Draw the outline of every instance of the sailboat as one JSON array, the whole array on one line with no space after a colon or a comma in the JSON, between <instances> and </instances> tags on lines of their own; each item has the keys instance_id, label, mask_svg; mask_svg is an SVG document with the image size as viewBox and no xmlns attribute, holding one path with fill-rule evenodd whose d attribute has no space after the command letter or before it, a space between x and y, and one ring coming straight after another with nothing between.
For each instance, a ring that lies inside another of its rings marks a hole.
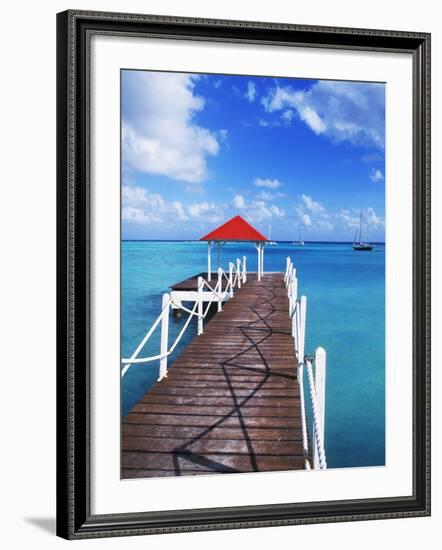
<instances>
[{"instance_id":1,"label":"sailboat","mask_svg":"<svg viewBox=\"0 0 442 550\"><path fill-rule=\"evenodd\" d=\"M274 246L278 245L277 244L276 242L271 240L271 224L269 224L269 229L268 234L269 232L268 240L269 240L268 244Z\"/></svg>"},{"instance_id":2,"label":"sailboat","mask_svg":"<svg viewBox=\"0 0 442 550\"><path fill-rule=\"evenodd\" d=\"M298 228L298 241L294 241L293 244L293 245L302 246L305 244L303 240L301 240L301 226L299 223Z\"/></svg>"},{"instance_id":3,"label":"sailboat","mask_svg":"<svg viewBox=\"0 0 442 550\"><path fill-rule=\"evenodd\" d=\"M363 214L361 210L359 225L356 231L353 244L353 249L357 251L369 251L373 249L373 245L370 244L362 241Z\"/></svg>"}]
</instances>

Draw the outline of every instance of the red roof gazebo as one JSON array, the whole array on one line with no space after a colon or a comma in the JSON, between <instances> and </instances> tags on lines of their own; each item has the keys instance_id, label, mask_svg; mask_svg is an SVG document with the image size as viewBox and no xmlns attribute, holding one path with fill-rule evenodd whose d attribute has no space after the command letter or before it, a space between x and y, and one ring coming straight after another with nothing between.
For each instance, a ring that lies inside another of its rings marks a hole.
<instances>
[{"instance_id":1,"label":"red roof gazebo","mask_svg":"<svg viewBox=\"0 0 442 550\"><path fill-rule=\"evenodd\" d=\"M211 248L216 243L218 247L218 265L220 262L220 247L227 242L253 242L258 252L258 280L260 280L264 270L264 250L265 244L269 242L267 238L239 215L237 215L204 236L199 240L208 242L208 280L211 280Z\"/></svg>"}]
</instances>

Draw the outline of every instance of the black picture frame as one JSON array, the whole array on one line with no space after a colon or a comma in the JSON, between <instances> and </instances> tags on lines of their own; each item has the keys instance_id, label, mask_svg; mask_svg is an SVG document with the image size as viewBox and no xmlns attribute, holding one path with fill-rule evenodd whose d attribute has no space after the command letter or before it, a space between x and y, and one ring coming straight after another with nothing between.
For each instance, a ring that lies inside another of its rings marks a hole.
<instances>
[{"instance_id":1,"label":"black picture frame","mask_svg":"<svg viewBox=\"0 0 442 550\"><path fill-rule=\"evenodd\" d=\"M166 533L183 531L225 529L423 516L430 515L430 34L422 33L311 26L243 21L234 21L68 10L57 15L57 361L57 535L68 539ZM413 59L413 374L413 495L409 497L393 497L373 499L150 512L92 515L90 509L90 355L89 222L91 215L89 203L89 99L88 95L89 41L92 34L165 36L169 38L331 48L386 52L409 53Z\"/></svg>"}]
</instances>

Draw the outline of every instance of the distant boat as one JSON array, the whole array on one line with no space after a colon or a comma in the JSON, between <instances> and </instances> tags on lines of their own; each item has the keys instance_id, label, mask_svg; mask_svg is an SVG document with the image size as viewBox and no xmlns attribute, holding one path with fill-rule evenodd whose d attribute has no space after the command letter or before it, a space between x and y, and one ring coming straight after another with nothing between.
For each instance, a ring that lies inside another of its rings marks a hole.
<instances>
[{"instance_id":1,"label":"distant boat","mask_svg":"<svg viewBox=\"0 0 442 550\"><path fill-rule=\"evenodd\" d=\"M370 251L373 249L373 245L363 241L362 238L363 216L362 212L361 210L359 225L356 231L353 244L353 249L357 251Z\"/></svg>"},{"instance_id":2,"label":"distant boat","mask_svg":"<svg viewBox=\"0 0 442 550\"><path fill-rule=\"evenodd\" d=\"M304 246L304 244L305 244L303 240L301 240L301 226L299 223L298 228L298 241L294 241L293 244L293 245L300 246Z\"/></svg>"},{"instance_id":3,"label":"distant boat","mask_svg":"<svg viewBox=\"0 0 442 550\"><path fill-rule=\"evenodd\" d=\"M271 240L271 224L269 224L269 232L268 243L267 243L268 245L277 246L277 242Z\"/></svg>"}]
</instances>

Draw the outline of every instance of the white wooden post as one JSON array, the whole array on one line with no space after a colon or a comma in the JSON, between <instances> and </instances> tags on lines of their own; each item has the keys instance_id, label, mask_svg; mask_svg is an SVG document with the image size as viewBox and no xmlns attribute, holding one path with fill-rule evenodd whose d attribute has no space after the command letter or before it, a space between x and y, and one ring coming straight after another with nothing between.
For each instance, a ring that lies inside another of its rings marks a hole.
<instances>
[{"instance_id":1,"label":"white wooden post","mask_svg":"<svg viewBox=\"0 0 442 550\"><path fill-rule=\"evenodd\" d=\"M298 361L304 361L305 338L306 316L307 299L306 296L302 296L300 301L299 308L299 331L298 336L299 334L298 351Z\"/></svg>"},{"instance_id":2,"label":"white wooden post","mask_svg":"<svg viewBox=\"0 0 442 550\"><path fill-rule=\"evenodd\" d=\"M160 355L165 355L168 351L168 337L169 323L170 301L170 296L168 293L164 293L162 299L162 309L163 313L161 321L161 332L160 351ZM166 356L160 359L159 377L158 381L162 380L165 377L167 377L167 369L168 357Z\"/></svg>"},{"instance_id":3,"label":"white wooden post","mask_svg":"<svg viewBox=\"0 0 442 550\"><path fill-rule=\"evenodd\" d=\"M262 244L261 257L261 276L265 275L264 274L264 254L265 246L266 245Z\"/></svg>"},{"instance_id":4,"label":"white wooden post","mask_svg":"<svg viewBox=\"0 0 442 550\"><path fill-rule=\"evenodd\" d=\"M198 277L198 298L197 296L198 304L197 308L198 314L198 335L201 335L203 332L203 279L202 277Z\"/></svg>"},{"instance_id":5,"label":"white wooden post","mask_svg":"<svg viewBox=\"0 0 442 550\"><path fill-rule=\"evenodd\" d=\"M318 347L315 354L315 384L317 404L318 420L320 431L320 438L325 448L325 441L324 437L325 433L325 404L326 372L326 352L322 347ZM314 468L319 469L320 467L318 454L316 445L314 445ZM316 437L314 426L313 428L313 441L315 441L315 435Z\"/></svg>"},{"instance_id":6,"label":"white wooden post","mask_svg":"<svg viewBox=\"0 0 442 550\"><path fill-rule=\"evenodd\" d=\"M243 263L242 282L245 283L246 283L247 279L247 273L246 266L247 260L245 256L243 256Z\"/></svg>"},{"instance_id":7,"label":"white wooden post","mask_svg":"<svg viewBox=\"0 0 442 550\"><path fill-rule=\"evenodd\" d=\"M292 283L291 282L288 284L287 291L289 302L289 317L291 317L293 310L294 306L293 299L292 287Z\"/></svg>"},{"instance_id":8,"label":"white wooden post","mask_svg":"<svg viewBox=\"0 0 442 550\"><path fill-rule=\"evenodd\" d=\"M241 263L239 258L237 258L236 266L237 274L237 282L238 288L241 288Z\"/></svg>"},{"instance_id":9,"label":"white wooden post","mask_svg":"<svg viewBox=\"0 0 442 550\"><path fill-rule=\"evenodd\" d=\"M290 299L290 284L293 278L293 264L290 262L288 269L287 284L287 295Z\"/></svg>"},{"instance_id":10,"label":"white wooden post","mask_svg":"<svg viewBox=\"0 0 442 550\"><path fill-rule=\"evenodd\" d=\"M230 298L232 298L234 294L233 293L233 270L234 266L232 262L230 262L229 265L229 278L230 294Z\"/></svg>"},{"instance_id":11,"label":"white wooden post","mask_svg":"<svg viewBox=\"0 0 442 550\"><path fill-rule=\"evenodd\" d=\"M296 322L297 316L295 310L297 306L298 281L296 277L295 276L292 282L292 309L291 313L292 317L292 336L295 337L296 335Z\"/></svg>"},{"instance_id":12,"label":"white wooden post","mask_svg":"<svg viewBox=\"0 0 442 550\"><path fill-rule=\"evenodd\" d=\"M289 271L290 259L288 256L286 259L286 268L284 277L284 281L287 282L288 275Z\"/></svg>"},{"instance_id":13,"label":"white wooden post","mask_svg":"<svg viewBox=\"0 0 442 550\"><path fill-rule=\"evenodd\" d=\"M211 281L211 248L212 244L211 241L208 241L208 256L207 261L208 277L208 281Z\"/></svg>"},{"instance_id":14,"label":"white wooden post","mask_svg":"<svg viewBox=\"0 0 442 550\"><path fill-rule=\"evenodd\" d=\"M259 243L256 248L257 248L258 256L258 267L257 271L258 281L261 281L261 244Z\"/></svg>"},{"instance_id":15,"label":"white wooden post","mask_svg":"<svg viewBox=\"0 0 442 550\"><path fill-rule=\"evenodd\" d=\"M218 291L218 312L222 311L222 298L223 294L222 287L222 281L223 271L221 267L219 267L218 270L218 281L217 285Z\"/></svg>"}]
</instances>

